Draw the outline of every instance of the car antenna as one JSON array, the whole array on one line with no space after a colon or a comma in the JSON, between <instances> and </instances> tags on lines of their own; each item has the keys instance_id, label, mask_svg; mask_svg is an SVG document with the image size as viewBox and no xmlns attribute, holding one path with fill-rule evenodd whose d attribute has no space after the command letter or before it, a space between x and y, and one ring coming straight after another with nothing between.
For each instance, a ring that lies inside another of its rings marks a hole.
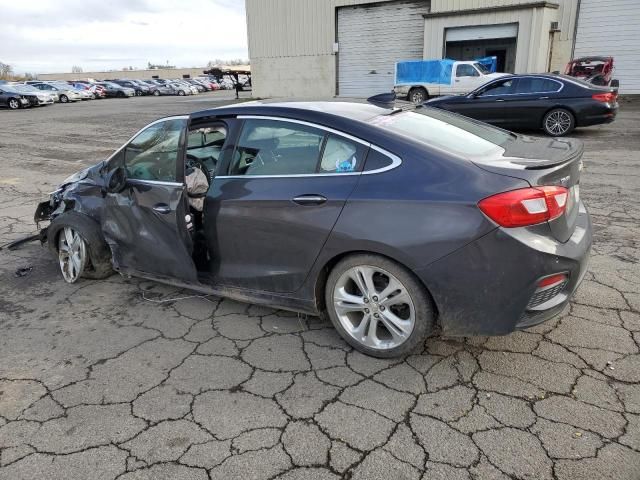
<instances>
[{"instance_id":1,"label":"car antenna","mask_svg":"<svg viewBox=\"0 0 640 480\"><path fill-rule=\"evenodd\" d=\"M422 105L417 105L411 102L402 102L402 100L398 106L395 92L391 92L375 95L367 98L367 102L378 107L391 110L387 115L391 115L405 111L412 111L418 108L422 108Z\"/></svg>"}]
</instances>

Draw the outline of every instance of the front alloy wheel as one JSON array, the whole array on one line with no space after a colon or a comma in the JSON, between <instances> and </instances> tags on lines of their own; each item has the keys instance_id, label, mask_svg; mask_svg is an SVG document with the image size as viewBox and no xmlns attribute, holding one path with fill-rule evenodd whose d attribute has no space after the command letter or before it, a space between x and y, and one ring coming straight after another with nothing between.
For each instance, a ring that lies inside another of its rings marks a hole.
<instances>
[{"instance_id":1,"label":"front alloy wheel","mask_svg":"<svg viewBox=\"0 0 640 480\"><path fill-rule=\"evenodd\" d=\"M574 127L574 118L570 111L563 109L554 109L547 113L544 118L543 127L546 133L552 136L562 136L568 134Z\"/></svg>"},{"instance_id":2,"label":"front alloy wheel","mask_svg":"<svg viewBox=\"0 0 640 480\"><path fill-rule=\"evenodd\" d=\"M20 105L17 99L11 98L8 103L9 108L14 110L19 108Z\"/></svg>"},{"instance_id":3,"label":"front alloy wheel","mask_svg":"<svg viewBox=\"0 0 640 480\"><path fill-rule=\"evenodd\" d=\"M66 226L59 232L58 245L58 249L59 263L64 280L68 283L74 283L79 279L85 268L87 263L87 250L86 243L77 231L71 227Z\"/></svg>"}]
</instances>

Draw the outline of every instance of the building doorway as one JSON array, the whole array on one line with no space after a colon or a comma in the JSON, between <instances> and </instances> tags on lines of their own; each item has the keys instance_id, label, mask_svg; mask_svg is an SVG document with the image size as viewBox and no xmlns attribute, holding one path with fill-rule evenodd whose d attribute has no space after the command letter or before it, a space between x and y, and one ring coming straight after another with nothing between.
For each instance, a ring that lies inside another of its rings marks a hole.
<instances>
[{"instance_id":1,"label":"building doorway","mask_svg":"<svg viewBox=\"0 0 640 480\"><path fill-rule=\"evenodd\" d=\"M488 56L497 56L497 72L513 73L515 69L516 49L516 38L501 38L499 39L489 39L446 42L445 57L447 58L464 61L471 60Z\"/></svg>"},{"instance_id":2,"label":"building doorway","mask_svg":"<svg viewBox=\"0 0 640 480\"><path fill-rule=\"evenodd\" d=\"M507 49L486 49L486 56L490 57L495 56L497 60L497 72L504 72L506 67L506 59Z\"/></svg>"}]
</instances>

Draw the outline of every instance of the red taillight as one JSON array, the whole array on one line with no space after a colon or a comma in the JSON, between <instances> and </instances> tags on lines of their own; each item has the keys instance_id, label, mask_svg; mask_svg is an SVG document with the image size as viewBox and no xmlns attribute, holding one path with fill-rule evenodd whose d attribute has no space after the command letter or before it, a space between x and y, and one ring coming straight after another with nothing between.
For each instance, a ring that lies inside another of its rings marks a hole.
<instances>
[{"instance_id":1,"label":"red taillight","mask_svg":"<svg viewBox=\"0 0 640 480\"><path fill-rule=\"evenodd\" d=\"M518 227L532 225L555 219L564 213L568 197L568 189L558 186L540 186L542 187L520 189L497 194L479 201L478 205L482 212L499 225L505 227Z\"/></svg>"},{"instance_id":2,"label":"red taillight","mask_svg":"<svg viewBox=\"0 0 640 480\"><path fill-rule=\"evenodd\" d=\"M612 92L608 92L606 93L596 94L592 95L592 99L602 102L607 103L612 103L616 101L617 95L616 93Z\"/></svg>"},{"instance_id":3,"label":"red taillight","mask_svg":"<svg viewBox=\"0 0 640 480\"><path fill-rule=\"evenodd\" d=\"M567 275L563 273L561 274L557 274L546 277L540 280L537 285L538 288L543 288L557 285L567 280Z\"/></svg>"}]
</instances>

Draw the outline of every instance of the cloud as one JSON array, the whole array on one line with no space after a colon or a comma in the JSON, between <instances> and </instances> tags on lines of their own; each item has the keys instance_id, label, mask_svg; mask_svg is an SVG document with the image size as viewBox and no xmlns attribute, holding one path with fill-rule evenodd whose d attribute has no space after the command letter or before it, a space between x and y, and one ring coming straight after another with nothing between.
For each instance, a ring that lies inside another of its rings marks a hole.
<instances>
[{"instance_id":1,"label":"cloud","mask_svg":"<svg viewBox=\"0 0 640 480\"><path fill-rule=\"evenodd\" d=\"M12 48L3 48L0 54L0 61L11 64L17 72L29 71L38 73L70 71L72 65L80 65L85 71L116 69L127 66L146 67L147 62L164 63L187 67L204 65L212 58L247 58L246 22L243 2L230 0L184 0L180 2L173 0L120 0L100 1L60 0L56 2L10 3L0 0L3 19L0 31L0 44Z\"/></svg>"}]
</instances>

